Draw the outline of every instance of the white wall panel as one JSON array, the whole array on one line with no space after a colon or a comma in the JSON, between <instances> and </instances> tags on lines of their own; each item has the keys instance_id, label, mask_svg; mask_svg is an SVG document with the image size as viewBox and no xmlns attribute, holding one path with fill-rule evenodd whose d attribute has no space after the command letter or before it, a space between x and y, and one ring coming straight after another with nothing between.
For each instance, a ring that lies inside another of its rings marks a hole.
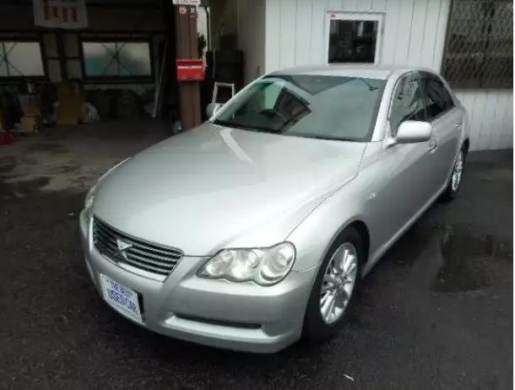
<instances>
[{"instance_id":1,"label":"white wall panel","mask_svg":"<svg viewBox=\"0 0 515 390\"><path fill-rule=\"evenodd\" d=\"M266 5L266 10L265 29L266 33L265 40L265 71L268 72L273 69L280 69L281 53L280 40L280 36L284 34L281 22L281 1L275 1L267 0Z\"/></svg>"},{"instance_id":2,"label":"white wall panel","mask_svg":"<svg viewBox=\"0 0 515 390\"><path fill-rule=\"evenodd\" d=\"M420 66L427 66L437 70L439 70L440 64L435 58L436 47L435 46L437 34L440 18L442 14L441 0L432 0L437 6L429 6L434 3L427 2L427 8L425 12L424 33L420 47L421 47Z\"/></svg>"},{"instance_id":3,"label":"white wall panel","mask_svg":"<svg viewBox=\"0 0 515 390\"><path fill-rule=\"evenodd\" d=\"M298 23L296 19L297 1L282 1L281 4L280 21L281 25L281 34L279 35L280 53L281 51L280 64L281 68L292 66L296 63L296 57L295 53L297 40L299 35L299 31L303 26L299 26L299 30L297 28ZM282 33L284 31L289 33Z\"/></svg>"},{"instance_id":4,"label":"white wall panel","mask_svg":"<svg viewBox=\"0 0 515 390\"><path fill-rule=\"evenodd\" d=\"M428 0L414 0L412 11L411 23L407 51L407 57L406 64L417 66L423 65L422 60L422 53L424 49L423 45L424 41L425 29L428 27L425 25L426 19L426 13L428 4Z\"/></svg>"},{"instance_id":5,"label":"white wall panel","mask_svg":"<svg viewBox=\"0 0 515 390\"><path fill-rule=\"evenodd\" d=\"M432 48L434 53L432 65L432 68L439 71L442 63L446 37L450 8L450 0L440 0L440 5L438 15L438 21L436 25L435 38L435 42Z\"/></svg>"},{"instance_id":6,"label":"white wall panel","mask_svg":"<svg viewBox=\"0 0 515 390\"><path fill-rule=\"evenodd\" d=\"M349 10L358 11L370 11L371 1L372 0L342 0L341 3L342 3L341 10L345 10L345 11Z\"/></svg>"},{"instance_id":7,"label":"white wall panel","mask_svg":"<svg viewBox=\"0 0 515 390\"><path fill-rule=\"evenodd\" d=\"M513 120L513 93L509 90L468 90L457 92L458 97L466 109L469 114L471 125L470 131L471 145L471 150L477 150L500 149L512 148Z\"/></svg>"},{"instance_id":8,"label":"white wall panel","mask_svg":"<svg viewBox=\"0 0 515 390\"><path fill-rule=\"evenodd\" d=\"M296 15L296 20L299 27L297 30L297 37L295 41L295 63L298 65L307 65L311 63L311 42L313 10L313 4L312 0L297 0Z\"/></svg>"},{"instance_id":9,"label":"white wall panel","mask_svg":"<svg viewBox=\"0 0 515 390\"><path fill-rule=\"evenodd\" d=\"M380 12L381 11L386 11L386 8L387 0L373 0L372 2L371 9L374 9Z\"/></svg>"},{"instance_id":10,"label":"white wall panel","mask_svg":"<svg viewBox=\"0 0 515 390\"><path fill-rule=\"evenodd\" d=\"M426 67L439 71L441 67L451 0L266 0L266 43L265 52L267 72L291 66L326 63L326 45L327 40L326 21L327 13L331 11L352 12L384 12L384 29L381 42L380 64L408 65ZM470 90L457 93L471 116L471 144L473 149L495 149L512 147L513 127L513 93L509 90Z\"/></svg>"},{"instance_id":11,"label":"white wall panel","mask_svg":"<svg viewBox=\"0 0 515 390\"><path fill-rule=\"evenodd\" d=\"M438 70L441 65L450 0L280 0L266 0L266 52L267 72L281 68L309 64L320 64L326 62L326 43L327 39L326 22L327 13L331 11L352 12L379 12L385 15L384 33L381 37L382 45L380 63L424 66Z\"/></svg>"},{"instance_id":12,"label":"white wall panel","mask_svg":"<svg viewBox=\"0 0 515 390\"><path fill-rule=\"evenodd\" d=\"M507 101L506 108L503 120L503 123L501 135L501 148L513 148L513 106L514 108L513 101L513 93L509 93L507 96Z\"/></svg>"},{"instance_id":13,"label":"white wall panel","mask_svg":"<svg viewBox=\"0 0 515 390\"><path fill-rule=\"evenodd\" d=\"M393 63L398 64L407 64L409 61L408 56L408 52L411 40L411 31L413 19L414 1L412 0L401 0L400 5L399 17L398 19L396 28L397 32L394 49L394 58ZM385 26L385 29L391 27L393 26Z\"/></svg>"},{"instance_id":14,"label":"white wall panel","mask_svg":"<svg viewBox=\"0 0 515 390\"><path fill-rule=\"evenodd\" d=\"M311 51L312 52L308 53L310 60L310 64L317 63L323 61L326 55L326 50L325 45L326 45L325 22L325 16L327 12L326 8L322 6L314 0L311 0L313 9L311 25L311 41L310 43Z\"/></svg>"},{"instance_id":15,"label":"white wall panel","mask_svg":"<svg viewBox=\"0 0 515 390\"><path fill-rule=\"evenodd\" d=\"M399 25L399 21L401 10L401 0L387 0L386 3L384 35L381 37L382 43L382 49L381 62L387 64L391 64L395 62L395 56L397 45L397 35L401 33Z\"/></svg>"}]
</instances>

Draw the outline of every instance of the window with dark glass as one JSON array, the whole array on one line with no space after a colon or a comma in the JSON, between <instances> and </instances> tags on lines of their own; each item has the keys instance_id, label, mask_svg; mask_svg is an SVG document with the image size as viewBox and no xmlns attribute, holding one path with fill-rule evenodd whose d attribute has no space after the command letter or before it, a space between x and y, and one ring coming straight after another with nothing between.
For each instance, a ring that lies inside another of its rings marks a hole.
<instances>
[{"instance_id":1,"label":"window with dark glass","mask_svg":"<svg viewBox=\"0 0 515 390\"><path fill-rule=\"evenodd\" d=\"M344 63L348 62L355 63L374 63L376 49L379 21L355 20L330 20L330 29L328 63Z\"/></svg>"},{"instance_id":2,"label":"window with dark glass","mask_svg":"<svg viewBox=\"0 0 515 390\"><path fill-rule=\"evenodd\" d=\"M401 123L408 120L421 121L427 121L426 112L424 106L422 83L421 79L405 77L406 78L401 79L397 85L391 108L389 122L390 120L391 135L396 136L398 128Z\"/></svg>"},{"instance_id":3,"label":"window with dark glass","mask_svg":"<svg viewBox=\"0 0 515 390\"><path fill-rule=\"evenodd\" d=\"M452 0L451 5L448 29L442 67L442 73L451 86L462 88L512 88L513 84L513 0Z\"/></svg>"},{"instance_id":4,"label":"window with dark glass","mask_svg":"<svg viewBox=\"0 0 515 390\"><path fill-rule=\"evenodd\" d=\"M425 79L425 103L428 119L428 120L432 120L449 110L453 108L454 104L452 98L442 82L435 79Z\"/></svg>"},{"instance_id":5,"label":"window with dark glass","mask_svg":"<svg viewBox=\"0 0 515 390\"><path fill-rule=\"evenodd\" d=\"M45 75L40 42L36 41L0 41L0 77L40 77Z\"/></svg>"},{"instance_id":6,"label":"window with dark glass","mask_svg":"<svg viewBox=\"0 0 515 390\"><path fill-rule=\"evenodd\" d=\"M82 46L84 57L84 66L86 77L101 78L126 77L148 77L152 76L152 67L150 45L148 41L140 41L136 42L132 41L104 42L94 41L83 41Z\"/></svg>"}]
</instances>

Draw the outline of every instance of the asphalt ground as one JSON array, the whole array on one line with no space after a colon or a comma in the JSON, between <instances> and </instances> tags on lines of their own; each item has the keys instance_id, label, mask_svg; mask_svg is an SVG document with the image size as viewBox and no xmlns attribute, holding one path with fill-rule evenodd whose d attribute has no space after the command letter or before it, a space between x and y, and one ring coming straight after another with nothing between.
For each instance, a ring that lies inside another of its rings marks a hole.
<instances>
[{"instance_id":1,"label":"asphalt ground","mask_svg":"<svg viewBox=\"0 0 515 390\"><path fill-rule=\"evenodd\" d=\"M513 176L511 152L497 151L470 154L461 191L454 203L436 203L387 254L363 282L358 304L352 310L348 322L334 340L316 347L302 342L274 355L253 355L204 347L164 337L136 326L113 311L98 296L89 279L80 250L78 218L85 194L83 190L43 190L51 178L45 176L19 181L0 181L0 389L258 389L262 388L305 389L509 389L513 382Z\"/></svg>"}]
</instances>

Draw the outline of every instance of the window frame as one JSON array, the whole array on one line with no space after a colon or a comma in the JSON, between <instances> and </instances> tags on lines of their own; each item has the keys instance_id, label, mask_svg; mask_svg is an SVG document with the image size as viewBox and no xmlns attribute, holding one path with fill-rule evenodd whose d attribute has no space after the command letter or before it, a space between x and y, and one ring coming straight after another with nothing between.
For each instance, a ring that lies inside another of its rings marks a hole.
<instances>
[{"instance_id":1,"label":"window frame","mask_svg":"<svg viewBox=\"0 0 515 390\"><path fill-rule=\"evenodd\" d=\"M155 69L154 50L152 36L142 38L116 37L111 36L107 37L85 37L81 36L79 40L79 52L81 59L81 63L82 81L85 83L121 83L151 83L155 82ZM128 76L115 76L111 75L101 76L89 76L86 72L86 59L84 51L83 43L121 43L147 43L149 47L150 66L151 74L147 76L130 75Z\"/></svg>"},{"instance_id":2,"label":"window frame","mask_svg":"<svg viewBox=\"0 0 515 390\"><path fill-rule=\"evenodd\" d=\"M0 42L33 43L38 43L39 45L40 52L43 69L43 75L26 75L4 76L0 76L0 83L4 84L13 83L19 83L27 80L37 82L41 82L48 81L48 69L45 48L42 36L21 37L18 35L0 35Z\"/></svg>"},{"instance_id":3,"label":"window frame","mask_svg":"<svg viewBox=\"0 0 515 390\"><path fill-rule=\"evenodd\" d=\"M325 36L324 56L323 60L325 64L330 64L334 65L343 64L366 65L376 65L380 64L382 49L382 43L383 39L385 12L349 12L339 10L341 11L328 11L326 14L325 28L324 32ZM367 21L378 22L378 27L377 31L376 44L373 63L367 62L337 62L329 63L330 32L330 24L332 20L351 21Z\"/></svg>"}]
</instances>

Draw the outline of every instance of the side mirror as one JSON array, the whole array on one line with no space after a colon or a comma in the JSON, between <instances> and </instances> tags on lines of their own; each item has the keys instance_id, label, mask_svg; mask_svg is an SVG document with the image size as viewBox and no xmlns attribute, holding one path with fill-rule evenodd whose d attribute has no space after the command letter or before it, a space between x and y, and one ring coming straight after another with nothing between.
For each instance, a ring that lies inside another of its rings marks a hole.
<instances>
[{"instance_id":1,"label":"side mirror","mask_svg":"<svg viewBox=\"0 0 515 390\"><path fill-rule=\"evenodd\" d=\"M220 103L209 103L206 109L206 113L208 117L209 118L213 117L222 107L224 105Z\"/></svg>"},{"instance_id":2,"label":"side mirror","mask_svg":"<svg viewBox=\"0 0 515 390\"><path fill-rule=\"evenodd\" d=\"M427 122L417 121L406 121L401 123L396 134L395 139L396 143L405 144L422 142L430 140L432 136L432 128L431 124Z\"/></svg>"}]
</instances>

